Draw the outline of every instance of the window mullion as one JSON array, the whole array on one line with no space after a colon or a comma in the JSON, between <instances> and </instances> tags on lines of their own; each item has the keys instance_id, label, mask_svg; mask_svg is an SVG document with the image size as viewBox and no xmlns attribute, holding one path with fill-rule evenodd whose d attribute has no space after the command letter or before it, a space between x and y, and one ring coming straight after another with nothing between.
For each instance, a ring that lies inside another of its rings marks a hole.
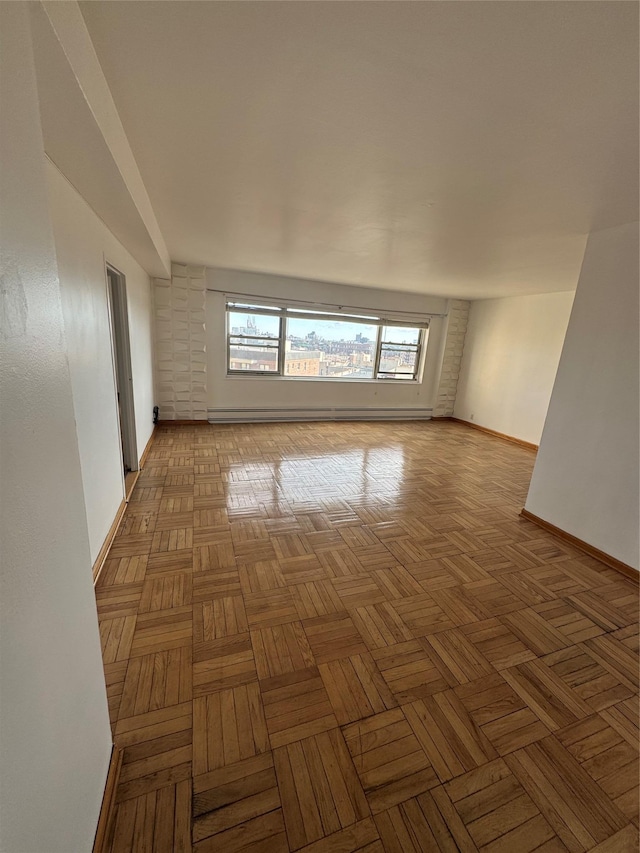
<instances>
[{"instance_id":1,"label":"window mullion","mask_svg":"<svg viewBox=\"0 0 640 853\"><path fill-rule=\"evenodd\" d=\"M382 324L377 325L377 330L376 351L373 378L377 380L378 375L381 357L382 335Z\"/></svg>"},{"instance_id":2,"label":"window mullion","mask_svg":"<svg viewBox=\"0 0 640 853\"><path fill-rule=\"evenodd\" d=\"M279 339L278 369L278 375L284 376L285 354L286 326L286 318L284 314L280 316Z\"/></svg>"},{"instance_id":3,"label":"window mullion","mask_svg":"<svg viewBox=\"0 0 640 853\"><path fill-rule=\"evenodd\" d=\"M417 380L420 364L421 355L422 351L423 338L424 330L420 330L416 352L414 358L414 365L413 376L414 380Z\"/></svg>"}]
</instances>

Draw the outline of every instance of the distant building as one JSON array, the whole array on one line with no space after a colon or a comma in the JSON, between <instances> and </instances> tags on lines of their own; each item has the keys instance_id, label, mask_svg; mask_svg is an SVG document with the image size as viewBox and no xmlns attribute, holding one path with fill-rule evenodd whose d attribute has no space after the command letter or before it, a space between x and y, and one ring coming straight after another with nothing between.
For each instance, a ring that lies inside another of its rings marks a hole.
<instances>
[{"instance_id":1,"label":"distant building","mask_svg":"<svg viewBox=\"0 0 640 853\"><path fill-rule=\"evenodd\" d=\"M292 350L288 349L285 356L285 375L308 376L317 376L321 375L321 364L325 355L321 351L315 350Z\"/></svg>"},{"instance_id":2,"label":"distant building","mask_svg":"<svg viewBox=\"0 0 640 853\"><path fill-rule=\"evenodd\" d=\"M231 350L229 360L229 369L233 371L276 372L278 368L277 351L255 347L242 347L234 345ZM306 376L322 376L321 367L325 354L318 350L291 350L288 342L285 354L285 375Z\"/></svg>"}]
</instances>

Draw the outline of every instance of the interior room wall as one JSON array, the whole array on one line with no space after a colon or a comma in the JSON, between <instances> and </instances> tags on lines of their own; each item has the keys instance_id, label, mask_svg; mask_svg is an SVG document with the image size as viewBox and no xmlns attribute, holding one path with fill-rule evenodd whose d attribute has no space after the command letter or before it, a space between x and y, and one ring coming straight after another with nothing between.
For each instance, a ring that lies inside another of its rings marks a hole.
<instances>
[{"instance_id":1,"label":"interior room wall","mask_svg":"<svg viewBox=\"0 0 640 853\"><path fill-rule=\"evenodd\" d=\"M539 444L574 298L573 291L474 301L471 305L454 410L455 417L534 444Z\"/></svg>"},{"instance_id":2,"label":"interior room wall","mask_svg":"<svg viewBox=\"0 0 640 853\"><path fill-rule=\"evenodd\" d=\"M124 487L105 264L109 263L125 275L126 283L138 459L143 452L152 432L153 387L152 314L149 276L112 234L55 166L47 161L47 182L60 281L82 473L92 562L97 558L124 495Z\"/></svg>"},{"instance_id":3,"label":"interior room wall","mask_svg":"<svg viewBox=\"0 0 640 853\"><path fill-rule=\"evenodd\" d=\"M91 568L90 550L60 289L48 205L42 138L27 3L1 3L0 10L0 146L0 254L2 258L2 311L0 319L0 441L0 534L2 570L0 582L0 850L11 853L78 853L92 848L110 756L111 740Z\"/></svg>"},{"instance_id":4,"label":"interior room wall","mask_svg":"<svg viewBox=\"0 0 640 853\"><path fill-rule=\"evenodd\" d=\"M639 362L638 222L592 233L589 238L526 505L528 511L634 568L639 567Z\"/></svg>"},{"instance_id":5,"label":"interior room wall","mask_svg":"<svg viewBox=\"0 0 640 853\"><path fill-rule=\"evenodd\" d=\"M226 375L226 338L225 293L245 294L273 299L296 300L382 311L386 310L422 313L447 314L448 302L442 298L329 283L301 280L271 275L228 270L208 269L206 316L207 340L207 401L210 417L223 418L225 413L252 413L256 417L268 417L294 413L298 416L331 417L347 413L362 416L374 411L385 416L430 416L437 391L443 354L440 344L446 330L443 316L431 320L421 383L273 378L230 377Z\"/></svg>"}]
</instances>

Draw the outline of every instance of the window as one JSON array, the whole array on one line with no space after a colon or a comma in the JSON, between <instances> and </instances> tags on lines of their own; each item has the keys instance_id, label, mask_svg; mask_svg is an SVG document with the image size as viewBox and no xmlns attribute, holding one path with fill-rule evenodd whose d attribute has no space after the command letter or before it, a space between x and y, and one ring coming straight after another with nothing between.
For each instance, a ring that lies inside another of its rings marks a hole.
<instances>
[{"instance_id":1,"label":"window","mask_svg":"<svg viewBox=\"0 0 640 853\"><path fill-rule=\"evenodd\" d=\"M237 309L227 311L228 323L228 372L257 372L272 373L277 375L281 373L281 342L283 319L270 313L260 313L250 306L244 306L246 312Z\"/></svg>"},{"instance_id":2,"label":"window","mask_svg":"<svg viewBox=\"0 0 640 853\"><path fill-rule=\"evenodd\" d=\"M421 330L416 328L393 326L384 326L381 333L379 351L379 357L376 377L382 379L416 380L421 346Z\"/></svg>"},{"instance_id":3,"label":"window","mask_svg":"<svg viewBox=\"0 0 640 853\"><path fill-rule=\"evenodd\" d=\"M297 377L314 377L332 379L388 380L417 381L427 321L421 320L420 325L406 326L392 320L331 310L321 311L299 308L229 302L227 306L228 373Z\"/></svg>"},{"instance_id":4,"label":"window","mask_svg":"<svg viewBox=\"0 0 640 853\"><path fill-rule=\"evenodd\" d=\"M346 322L341 319L312 318L308 317L302 318L292 312L292 316L287 316L286 321L284 375L322 376L328 378L352 378L373 379L374 372L377 332L377 326Z\"/></svg>"}]
</instances>

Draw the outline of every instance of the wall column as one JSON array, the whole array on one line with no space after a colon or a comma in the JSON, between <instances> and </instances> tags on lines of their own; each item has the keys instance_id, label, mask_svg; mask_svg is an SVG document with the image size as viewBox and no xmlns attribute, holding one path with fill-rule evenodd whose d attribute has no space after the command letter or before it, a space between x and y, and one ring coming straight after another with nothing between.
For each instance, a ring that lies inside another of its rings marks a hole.
<instances>
[{"instance_id":1,"label":"wall column","mask_svg":"<svg viewBox=\"0 0 640 853\"><path fill-rule=\"evenodd\" d=\"M433 412L433 417L449 417L453 415L458 381L468 320L470 305L469 301L459 300L450 300L446 327L443 357L437 394Z\"/></svg>"},{"instance_id":2,"label":"wall column","mask_svg":"<svg viewBox=\"0 0 640 853\"><path fill-rule=\"evenodd\" d=\"M205 314L206 280L204 267L178 264L172 264L172 280L154 279L156 370L157 396L160 420L207 420L207 406Z\"/></svg>"}]
</instances>

